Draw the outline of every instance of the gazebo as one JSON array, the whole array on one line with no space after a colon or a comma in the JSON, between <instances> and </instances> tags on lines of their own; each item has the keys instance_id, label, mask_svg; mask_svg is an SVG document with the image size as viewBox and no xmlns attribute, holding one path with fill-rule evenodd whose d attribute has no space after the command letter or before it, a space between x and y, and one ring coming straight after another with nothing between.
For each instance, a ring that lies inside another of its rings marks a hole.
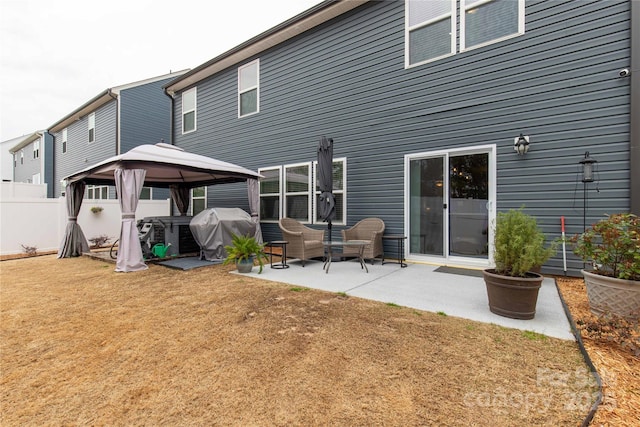
<instances>
[{"instance_id":1,"label":"gazebo","mask_svg":"<svg viewBox=\"0 0 640 427\"><path fill-rule=\"evenodd\" d=\"M237 165L196 154L187 152L180 148L169 144L159 143L154 145L141 145L123 154L112 157L64 178L66 194L68 221L64 237L58 252L58 258L78 256L89 250L87 241L77 221L86 185L115 185L122 214L122 221L116 271L127 272L143 270L148 268L144 262L135 220L135 212L138 204L139 196L143 186L169 188L173 200L181 215L186 215L189 203L189 190L194 187L225 183L248 182L248 195L251 214L259 228L258 208L259 204L258 173Z\"/></svg>"}]
</instances>

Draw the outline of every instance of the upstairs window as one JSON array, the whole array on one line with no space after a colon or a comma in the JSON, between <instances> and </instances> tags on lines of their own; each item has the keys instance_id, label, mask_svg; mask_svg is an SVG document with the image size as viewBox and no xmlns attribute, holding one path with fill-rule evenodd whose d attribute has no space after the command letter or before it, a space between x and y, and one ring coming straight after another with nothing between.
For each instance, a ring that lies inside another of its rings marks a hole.
<instances>
[{"instance_id":1,"label":"upstairs window","mask_svg":"<svg viewBox=\"0 0 640 427\"><path fill-rule=\"evenodd\" d=\"M64 128L62 131L62 153L66 153L67 151L67 145L68 135L67 128Z\"/></svg>"},{"instance_id":2,"label":"upstairs window","mask_svg":"<svg viewBox=\"0 0 640 427\"><path fill-rule=\"evenodd\" d=\"M20 155L20 163L21 165L24 164L24 150L21 150Z\"/></svg>"},{"instance_id":3,"label":"upstairs window","mask_svg":"<svg viewBox=\"0 0 640 427\"><path fill-rule=\"evenodd\" d=\"M193 88L186 91L182 93L182 133L188 133L196 130L196 115L197 93L197 88Z\"/></svg>"},{"instance_id":4,"label":"upstairs window","mask_svg":"<svg viewBox=\"0 0 640 427\"><path fill-rule=\"evenodd\" d=\"M454 54L456 47L456 0L406 0L406 54L408 65L412 65L442 58Z\"/></svg>"},{"instance_id":5,"label":"upstairs window","mask_svg":"<svg viewBox=\"0 0 640 427\"><path fill-rule=\"evenodd\" d=\"M40 141L38 140L33 143L33 157L34 159L38 159L39 157L40 145Z\"/></svg>"},{"instance_id":6,"label":"upstairs window","mask_svg":"<svg viewBox=\"0 0 640 427\"><path fill-rule=\"evenodd\" d=\"M248 64L238 68L238 111L239 117L242 117L259 112L259 60L256 60Z\"/></svg>"},{"instance_id":7,"label":"upstairs window","mask_svg":"<svg viewBox=\"0 0 640 427\"><path fill-rule=\"evenodd\" d=\"M91 113L88 117L88 131L89 135L88 142L91 143L95 141L95 113Z\"/></svg>"},{"instance_id":8,"label":"upstairs window","mask_svg":"<svg viewBox=\"0 0 640 427\"><path fill-rule=\"evenodd\" d=\"M519 0L461 0L460 23L460 51L492 43L511 36L524 33L524 2Z\"/></svg>"},{"instance_id":9,"label":"upstairs window","mask_svg":"<svg viewBox=\"0 0 640 427\"><path fill-rule=\"evenodd\" d=\"M525 0L405 0L405 66L409 67L437 60L467 50L498 42L511 37L524 34ZM459 25L456 24L459 16Z\"/></svg>"}]
</instances>

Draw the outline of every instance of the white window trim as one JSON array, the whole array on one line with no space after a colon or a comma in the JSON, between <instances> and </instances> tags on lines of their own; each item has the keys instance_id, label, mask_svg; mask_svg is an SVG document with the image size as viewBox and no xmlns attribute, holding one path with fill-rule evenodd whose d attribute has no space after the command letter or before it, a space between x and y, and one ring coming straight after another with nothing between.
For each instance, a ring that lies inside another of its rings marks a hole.
<instances>
[{"instance_id":1,"label":"white window trim","mask_svg":"<svg viewBox=\"0 0 640 427\"><path fill-rule=\"evenodd\" d=\"M87 199L94 200L108 200L110 199L110 195L109 186L105 185L87 185L86 189L87 193ZM97 191L99 191L100 195L101 195L103 189L106 189L106 198L101 198L103 197L96 198L95 196ZM94 195L92 196L94 197L90 197L90 194Z\"/></svg>"},{"instance_id":2,"label":"white window trim","mask_svg":"<svg viewBox=\"0 0 640 427\"><path fill-rule=\"evenodd\" d=\"M333 162L343 162L343 190L334 191L334 194L342 194L343 200L343 218L335 218L332 222L332 224L341 225L346 225L347 207L346 208L347 200L347 157L343 157L339 158L334 158ZM317 196L321 193L316 189L314 184L313 211L313 215L312 217L314 225L319 223L321 224L325 222L321 221L316 221L317 213ZM313 162L314 183L316 182L317 172L317 161Z\"/></svg>"},{"instance_id":3,"label":"white window trim","mask_svg":"<svg viewBox=\"0 0 640 427\"><path fill-rule=\"evenodd\" d=\"M466 25L465 21L466 17L466 10L468 9L467 0L460 0L460 52L464 52L472 50L513 38L525 34L525 0L518 0L518 32L516 33L494 39L469 47L465 46ZM495 0L482 0L473 3L471 8L475 8L494 1Z\"/></svg>"},{"instance_id":4,"label":"white window trim","mask_svg":"<svg viewBox=\"0 0 640 427\"><path fill-rule=\"evenodd\" d=\"M250 116L256 114L260 112L260 61L261 60L257 59L238 68L237 73L237 85L238 91L237 98L238 118L242 118ZM241 70L248 67L254 65L252 64L256 64L256 85L250 87L243 90L240 89L240 76ZM247 114L241 115L241 94L256 89L256 111Z\"/></svg>"},{"instance_id":5,"label":"white window trim","mask_svg":"<svg viewBox=\"0 0 640 427\"><path fill-rule=\"evenodd\" d=\"M33 144L33 157L34 159L38 159L40 156L40 140L36 140Z\"/></svg>"},{"instance_id":6,"label":"white window trim","mask_svg":"<svg viewBox=\"0 0 640 427\"><path fill-rule=\"evenodd\" d=\"M88 143L92 144L91 143L95 142L96 138L96 128L95 117L95 113L91 113L88 117ZM93 129L93 140L91 137L91 129ZM92 123L93 121L93 125L92 127Z\"/></svg>"},{"instance_id":7,"label":"white window trim","mask_svg":"<svg viewBox=\"0 0 640 427\"><path fill-rule=\"evenodd\" d=\"M21 150L20 155L20 163L21 165L24 164L24 150Z\"/></svg>"},{"instance_id":8,"label":"white window trim","mask_svg":"<svg viewBox=\"0 0 640 427\"><path fill-rule=\"evenodd\" d=\"M279 186L277 195L278 197L278 207L279 217L278 219L282 218L283 214L283 166L275 166L273 167L266 167L258 169L258 173L262 174L263 171L274 170L278 170L279 182L278 181ZM274 220L268 219L264 220L260 217L260 221L266 223L277 223L279 220ZM259 195L260 199L260 203L262 203L262 197L263 193L260 192ZM265 195L275 196L275 193L265 193Z\"/></svg>"},{"instance_id":9,"label":"white window trim","mask_svg":"<svg viewBox=\"0 0 640 427\"><path fill-rule=\"evenodd\" d=\"M456 0L450 0L451 5L450 12L412 26L409 26L409 0L405 0L405 68L407 69L442 59L456 54L456 9ZM451 48L449 53L423 61L417 62L413 64L410 63L410 32L442 20L448 18L451 17Z\"/></svg>"},{"instance_id":10,"label":"white window trim","mask_svg":"<svg viewBox=\"0 0 640 427\"><path fill-rule=\"evenodd\" d=\"M307 205L308 217L306 221L299 221L304 224L310 224L313 220L313 203L312 201L314 193L314 188L312 172L312 162L305 162L301 163L289 164L283 166L283 176L282 183L283 187L282 198L282 203L283 209L280 214L288 218L288 212L286 212L287 206L287 198L291 196L306 195L307 197ZM301 166L307 166L308 170L308 189L304 192L287 192L287 169Z\"/></svg>"},{"instance_id":11,"label":"white window trim","mask_svg":"<svg viewBox=\"0 0 640 427\"><path fill-rule=\"evenodd\" d=\"M66 128L65 127L62 131L62 153L66 153L68 149L68 129Z\"/></svg>"},{"instance_id":12,"label":"white window trim","mask_svg":"<svg viewBox=\"0 0 640 427\"><path fill-rule=\"evenodd\" d=\"M188 90L187 90L182 93L182 101L181 106L182 110L181 119L181 126L182 134L186 134L194 132L197 130L197 87L194 87ZM189 113L194 112L194 128L191 130L185 131L184 120L185 114ZM185 110L184 105L184 95L190 92L194 92L194 104L193 109Z\"/></svg>"},{"instance_id":13,"label":"white window trim","mask_svg":"<svg viewBox=\"0 0 640 427\"><path fill-rule=\"evenodd\" d=\"M193 193L193 189L190 190L190 196L189 213L192 217L194 215L193 212L194 200L204 200L204 208L202 209L207 209L207 205L208 187L204 185L204 194L203 196L199 196L194 198Z\"/></svg>"}]
</instances>

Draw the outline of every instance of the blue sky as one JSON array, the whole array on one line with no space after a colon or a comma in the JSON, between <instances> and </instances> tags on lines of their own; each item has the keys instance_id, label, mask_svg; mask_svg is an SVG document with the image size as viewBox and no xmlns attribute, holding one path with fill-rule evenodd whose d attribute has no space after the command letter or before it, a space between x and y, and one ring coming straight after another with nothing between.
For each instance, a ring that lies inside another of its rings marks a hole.
<instances>
[{"instance_id":1,"label":"blue sky","mask_svg":"<svg viewBox=\"0 0 640 427\"><path fill-rule=\"evenodd\" d=\"M197 66L262 32L321 2L321 0L111 0L107 3L82 0L0 0L0 142L46 128L107 88Z\"/></svg>"}]
</instances>

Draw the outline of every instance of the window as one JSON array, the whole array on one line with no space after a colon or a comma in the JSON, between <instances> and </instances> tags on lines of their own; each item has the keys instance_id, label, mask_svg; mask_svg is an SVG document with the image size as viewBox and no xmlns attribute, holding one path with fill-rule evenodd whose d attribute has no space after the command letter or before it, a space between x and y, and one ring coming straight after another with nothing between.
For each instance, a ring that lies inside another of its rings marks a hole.
<instances>
[{"instance_id":1,"label":"window","mask_svg":"<svg viewBox=\"0 0 640 427\"><path fill-rule=\"evenodd\" d=\"M34 159L38 159L39 157L40 145L40 141L38 140L33 143L33 157Z\"/></svg>"},{"instance_id":2,"label":"window","mask_svg":"<svg viewBox=\"0 0 640 427\"><path fill-rule=\"evenodd\" d=\"M194 216L206 209L206 193L207 195L206 187L196 187L191 190L191 201L190 206L192 211L191 215Z\"/></svg>"},{"instance_id":3,"label":"window","mask_svg":"<svg viewBox=\"0 0 640 427\"><path fill-rule=\"evenodd\" d=\"M310 215L311 207L311 163L300 164L284 166L284 208L285 206L284 216L295 219L302 222L311 222L312 216Z\"/></svg>"},{"instance_id":4,"label":"window","mask_svg":"<svg viewBox=\"0 0 640 427\"><path fill-rule=\"evenodd\" d=\"M238 68L238 113L239 117L242 117L259 112L259 60L256 60L248 64Z\"/></svg>"},{"instance_id":5,"label":"window","mask_svg":"<svg viewBox=\"0 0 640 427\"><path fill-rule=\"evenodd\" d=\"M86 199L109 199L109 186L103 186L87 185L87 194Z\"/></svg>"},{"instance_id":6,"label":"window","mask_svg":"<svg viewBox=\"0 0 640 427\"><path fill-rule=\"evenodd\" d=\"M140 194L139 199L140 200L151 200L152 198L152 191L151 187L143 187Z\"/></svg>"},{"instance_id":7,"label":"window","mask_svg":"<svg viewBox=\"0 0 640 427\"><path fill-rule=\"evenodd\" d=\"M428 1L414 0L406 0L406 46L407 50L406 55L409 65L435 60L455 53L456 31L455 0L432 0Z\"/></svg>"},{"instance_id":8,"label":"window","mask_svg":"<svg viewBox=\"0 0 640 427\"><path fill-rule=\"evenodd\" d=\"M182 93L182 134L186 133L191 132L196 130L196 116L197 94L197 88L193 88L189 90Z\"/></svg>"},{"instance_id":9,"label":"window","mask_svg":"<svg viewBox=\"0 0 640 427\"><path fill-rule=\"evenodd\" d=\"M336 213L335 218L331 223L342 224L346 224L346 193L345 189L346 175L346 158L339 159L334 159L332 164L333 168L333 192L335 199L335 205ZM318 186L317 162L314 162L314 173L316 185L315 190L314 207L315 215L314 223L319 223L323 222L319 216L317 205L318 205L320 193Z\"/></svg>"},{"instance_id":10,"label":"window","mask_svg":"<svg viewBox=\"0 0 640 427\"><path fill-rule=\"evenodd\" d=\"M24 150L21 150L20 155L20 163L21 165L24 164Z\"/></svg>"},{"instance_id":11,"label":"window","mask_svg":"<svg viewBox=\"0 0 640 427\"><path fill-rule=\"evenodd\" d=\"M513 36L524 34L524 0L405 0L406 21L405 38L405 61L407 67L437 60L455 54L457 47L459 52L497 42ZM457 27L456 21L459 5L459 47L456 46Z\"/></svg>"},{"instance_id":12,"label":"window","mask_svg":"<svg viewBox=\"0 0 640 427\"><path fill-rule=\"evenodd\" d=\"M275 222L280 219L281 205L281 175L282 167L274 167L272 168L259 169L259 173L265 177L260 179L260 217L261 221L270 222Z\"/></svg>"},{"instance_id":13,"label":"window","mask_svg":"<svg viewBox=\"0 0 640 427\"><path fill-rule=\"evenodd\" d=\"M460 24L460 51L481 46L501 40L510 36L524 33L524 1L504 0L461 0Z\"/></svg>"},{"instance_id":14,"label":"window","mask_svg":"<svg viewBox=\"0 0 640 427\"><path fill-rule=\"evenodd\" d=\"M91 143L95 141L95 113L91 113L88 117L88 127L89 137L88 142Z\"/></svg>"},{"instance_id":15,"label":"window","mask_svg":"<svg viewBox=\"0 0 640 427\"><path fill-rule=\"evenodd\" d=\"M259 173L265 177L260 179L260 220L266 222L274 222L283 217L288 217L296 219L302 222L318 224L322 222L318 213L318 201L320 193L317 183L317 162L304 163L271 167L259 169ZM332 223L336 224L346 224L346 157L333 160L333 191L335 198L336 216ZM311 171L315 177L315 185L312 186Z\"/></svg>"},{"instance_id":16,"label":"window","mask_svg":"<svg viewBox=\"0 0 640 427\"><path fill-rule=\"evenodd\" d=\"M67 128L64 128L62 131L62 153L66 153L67 151L67 145L68 135Z\"/></svg>"}]
</instances>

